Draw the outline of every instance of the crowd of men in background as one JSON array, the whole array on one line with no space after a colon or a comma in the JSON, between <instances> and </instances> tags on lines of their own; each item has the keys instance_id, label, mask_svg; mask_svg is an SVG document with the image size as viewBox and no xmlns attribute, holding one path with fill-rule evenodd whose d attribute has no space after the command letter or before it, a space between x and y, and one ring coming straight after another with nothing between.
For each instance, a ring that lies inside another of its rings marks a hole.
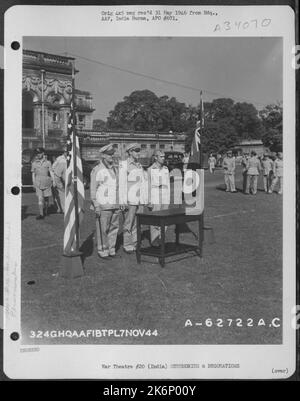
<instances>
[{"instance_id":1,"label":"crowd of men in background","mask_svg":"<svg viewBox=\"0 0 300 401\"><path fill-rule=\"evenodd\" d=\"M255 151L251 151L251 153L244 153L241 159L243 182L243 190L244 194L249 195L249 194L256 195L259 176L262 176L264 189L265 193L272 194L276 185L279 184L278 194L283 194L283 156L282 152L278 152L276 157L273 159L267 152L260 158ZM224 179L226 187L226 192L236 193L235 180L236 158L229 149L222 161L222 167L224 171ZM217 161L213 154L210 154L208 160L209 170L213 174L216 167Z\"/></svg>"}]
</instances>

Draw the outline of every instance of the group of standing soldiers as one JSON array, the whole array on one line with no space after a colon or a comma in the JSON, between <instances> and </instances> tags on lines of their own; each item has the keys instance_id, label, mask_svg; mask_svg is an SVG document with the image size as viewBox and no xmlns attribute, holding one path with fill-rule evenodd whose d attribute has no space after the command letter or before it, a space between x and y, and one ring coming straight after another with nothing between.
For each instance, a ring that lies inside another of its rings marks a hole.
<instances>
[{"instance_id":1,"label":"group of standing soldiers","mask_svg":"<svg viewBox=\"0 0 300 401\"><path fill-rule=\"evenodd\" d=\"M243 184L243 192L247 195L251 194L255 195L257 191L258 178L262 173L264 189L265 192L271 194L278 182L279 186L278 194L283 194L283 154L279 151L275 160L273 161L269 154L264 154L262 158L258 158L256 152L252 150L251 154L245 152L241 161L242 166ZM232 151L228 151L225 158L224 158L222 166L224 170L224 177L226 188L226 192L237 192L235 186L235 171L236 163L235 158L232 153Z\"/></svg>"},{"instance_id":2,"label":"group of standing soldiers","mask_svg":"<svg viewBox=\"0 0 300 401\"><path fill-rule=\"evenodd\" d=\"M96 220L96 230L98 254L101 258L114 257L116 253L115 248L121 218L123 214L123 248L126 253L132 253L136 251L137 238L136 215L140 208L145 206L155 211L168 207L169 199L163 197L169 185L169 175L167 167L164 165L165 155L163 151L157 150L153 156L154 161L146 173L139 162L141 148L139 144L134 143L127 146L126 172L127 176L133 171L139 173L140 196L122 200L119 176L121 172L114 156L117 149L111 144L102 147L99 152L100 156L99 163L92 169L90 187L92 208L95 212ZM65 197L65 178L67 166L67 150L64 149L63 154L57 158L53 164L47 159L44 148L36 148L31 170L32 174L32 181L38 198L39 214L36 218L41 221L48 214L49 200L51 195L58 208L59 213L64 213ZM152 225L150 231L152 246L160 246L160 228ZM148 196L150 179L152 188L156 188L160 198L151 204ZM102 194L112 189L116 195L115 202L103 202ZM127 194L135 183L125 177L126 185ZM150 173L153 169L159 171L157 183L155 179L156 175ZM108 181L107 173L111 177Z\"/></svg>"},{"instance_id":3,"label":"group of standing soldiers","mask_svg":"<svg viewBox=\"0 0 300 401\"><path fill-rule=\"evenodd\" d=\"M128 157L125 162L126 166L125 170L126 193L129 194L131 189L137 190L136 185L138 181L138 188L139 196L126 197L123 201L119 177L122 172L114 161L115 147L111 144L105 146L100 149L100 161L93 169L91 173L91 182L90 187L92 207L95 211L96 221L97 250L99 257L104 258L114 257L116 254L116 242L121 218L123 217L123 249L125 253L135 253L137 242L137 235L136 214L141 208L146 206L153 210L159 210L168 207L168 200L163 198L164 193L163 189L169 185L163 177L169 178L167 167L163 165L165 157L164 152L158 150L153 154L154 161L146 173L138 161L140 156L140 144L134 143L127 146L126 150ZM160 176L163 178L157 182L153 179L150 186L154 187L157 186L158 192L161 196L161 201L154 204L149 201L147 189L149 184L148 177L156 177L150 173L152 169L158 169ZM160 228L152 225L150 230L151 242L152 246L159 246L161 237ZM107 202L103 194L108 193L111 189L116 195L115 202ZM126 178L134 171L140 180L131 180Z\"/></svg>"}]
</instances>

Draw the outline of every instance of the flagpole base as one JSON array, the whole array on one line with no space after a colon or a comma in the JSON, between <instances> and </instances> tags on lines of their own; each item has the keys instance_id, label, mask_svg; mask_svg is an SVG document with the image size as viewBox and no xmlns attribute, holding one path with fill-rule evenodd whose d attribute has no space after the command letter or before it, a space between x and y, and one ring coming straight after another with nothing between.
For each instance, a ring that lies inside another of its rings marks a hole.
<instances>
[{"instance_id":1,"label":"flagpole base","mask_svg":"<svg viewBox=\"0 0 300 401\"><path fill-rule=\"evenodd\" d=\"M74 251L68 254L63 254L63 262L62 267L60 271L60 276L66 278L70 279L75 278L82 277L84 274L82 258L82 252L78 251Z\"/></svg>"}]
</instances>

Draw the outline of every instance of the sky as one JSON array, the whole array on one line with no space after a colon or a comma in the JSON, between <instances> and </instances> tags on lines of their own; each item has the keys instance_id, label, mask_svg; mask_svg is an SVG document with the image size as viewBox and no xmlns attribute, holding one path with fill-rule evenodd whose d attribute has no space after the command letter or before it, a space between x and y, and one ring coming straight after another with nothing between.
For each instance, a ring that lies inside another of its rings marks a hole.
<instances>
[{"instance_id":1,"label":"sky","mask_svg":"<svg viewBox=\"0 0 300 401\"><path fill-rule=\"evenodd\" d=\"M252 103L259 109L268 104L282 101L282 39L273 37L239 38L218 38L140 37L99 37L95 38L55 37L25 37L23 44L24 49L76 57L75 65L79 72L76 76L76 89L91 91L94 101L94 119L99 118L106 120L109 113L117 103L134 91L146 89L153 91L157 96L175 97L178 101L195 106L199 103L199 90L203 89L203 100L208 101L222 97L231 97L235 102L244 101ZM120 70L125 70L156 78L157 80ZM108 64L119 69L113 68L102 64ZM173 82L174 84L159 81L159 80Z\"/></svg>"}]
</instances>

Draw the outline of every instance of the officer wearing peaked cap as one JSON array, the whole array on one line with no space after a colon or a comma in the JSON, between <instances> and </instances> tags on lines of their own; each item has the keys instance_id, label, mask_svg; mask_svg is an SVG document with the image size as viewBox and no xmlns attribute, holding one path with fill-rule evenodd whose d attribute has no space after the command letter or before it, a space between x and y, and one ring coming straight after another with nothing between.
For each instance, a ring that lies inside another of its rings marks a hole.
<instances>
[{"instance_id":1,"label":"officer wearing peaked cap","mask_svg":"<svg viewBox=\"0 0 300 401\"><path fill-rule=\"evenodd\" d=\"M106 145L100 148L99 152L101 153L99 154L104 154L113 155L115 152L115 148L113 144L109 144L107 145Z\"/></svg>"},{"instance_id":2,"label":"officer wearing peaked cap","mask_svg":"<svg viewBox=\"0 0 300 401\"><path fill-rule=\"evenodd\" d=\"M120 209L117 203L117 171L114 165L113 156L115 152L115 148L112 144L108 144L100 149L100 161L93 169L91 173L90 191L91 195L92 207L95 211L96 217L96 224L97 246L98 254L101 258L114 257L116 241L119 228L119 223ZM113 193L114 200L106 199L103 195L107 192Z\"/></svg>"},{"instance_id":3,"label":"officer wearing peaked cap","mask_svg":"<svg viewBox=\"0 0 300 401\"><path fill-rule=\"evenodd\" d=\"M127 194L126 201L126 205L124 214L123 235L123 248L126 253L132 253L136 251L137 237L136 214L139 208L142 203L141 196L144 174L142 166L139 162L141 146L137 143L131 143L125 148L128 155L126 162L126 183L127 187L126 190Z\"/></svg>"},{"instance_id":4,"label":"officer wearing peaked cap","mask_svg":"<svg viewBox=\"0 0 300 401\"><path fill-rule=\"evenodd\" d=\"M228 150L230 151L227 151L226 156L223 161L222 165L224 170L224 177L226 188L226 192L229 192L236 193L237 191L235 187L235 159L233 156L232 151Z\"/></svg>"},{"instance_id":5,"label":"officer wearing peaked cap","mask_svg":"<svg viewBox=\"0 0 300 401\"><path fill-rule=\"evenodd\" d=\"M248 194L251 193L252 195L256 195L257 191L257 187L258 177L260 173L261 169L261 164L259 160L255 151L251 151L250 157L248 161L247 176L247 183L246 192L244 193Z\"/></svg>"},{"instance_id":6,"label":"officer wearing peaked cap","mask_svg":"<svg viewBox=\"0 0 300 401\"><path fill-rule=\"evenodd\" d=\"M150 201L148 207L153 211L157 211L167 209L169 208L170 200L170 178L168 168L164 165L165 161L165 153L160 150L156 150L153 155L154 161L152 165L148 169L148 178L150 190L149 198ZM161 241L161 230L159 226L150 225L150 237L152 246L159 246ZM165 227L165 231L168 229Z\"/></svg>"}]
</instances>

